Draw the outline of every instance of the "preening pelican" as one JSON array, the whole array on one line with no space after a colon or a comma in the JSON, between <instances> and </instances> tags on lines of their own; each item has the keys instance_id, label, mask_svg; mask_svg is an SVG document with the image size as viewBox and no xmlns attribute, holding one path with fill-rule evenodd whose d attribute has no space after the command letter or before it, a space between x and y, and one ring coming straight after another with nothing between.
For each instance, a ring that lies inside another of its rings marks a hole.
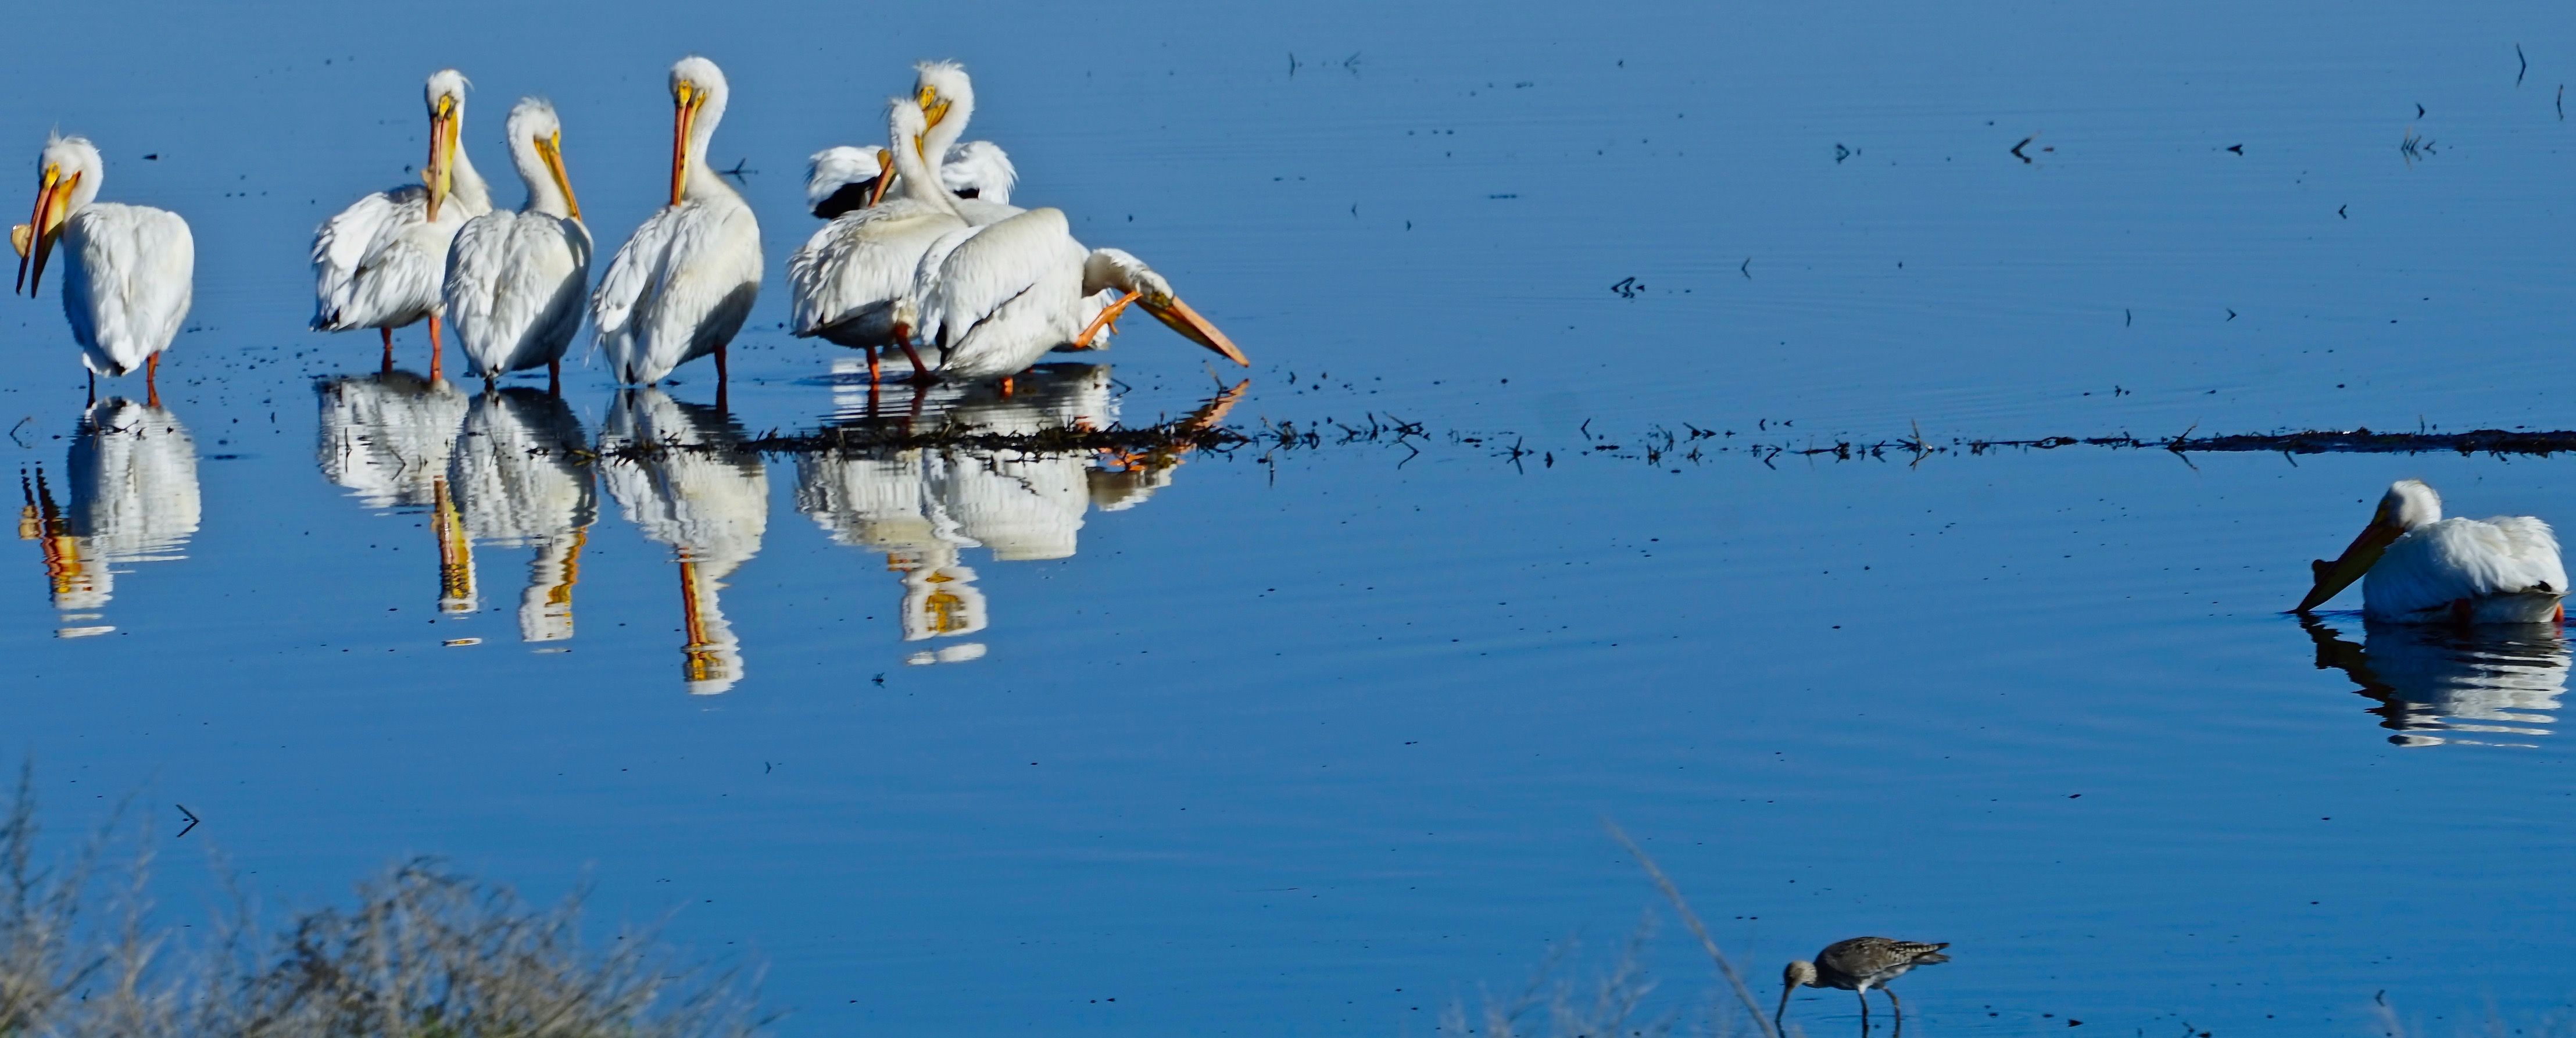
<instances>
[{"instance_id":1,"label":"preening pelican","mask_svg":"<svg viewBox=\"0 0 2576 1038\"><path fill-rule=\"evenodd\" d=\"M880 178L888 170L886 148L872 145L863 147L835 146L816 153L809 158L808 205L814 215L827 221L868 205ZM988 141L964 141L950 148L937 170L942 181L958 199L979 199L1006 205L1017 180L1016 168L1002 149Z\"/></svg>"},{"instance_id":2,"label":"preening pelican","mask_svg":"<svg viewBox=\"0 0 2576 1038\"><path fill-rule=\"evenodd\" d=\"M689 360L713 355L721 397L726 379L726 348L749 314L760 285L762 262L758 229L752 209L707 165L704 154L728 104L729 91L722 71L710 60L692 55L673 65L668 78L676 112L670 204L648 219L618 251L590 302L597 340L622 384L650 384Z\"/></svg>"},{"instance_id":3,"label":"preening pelican","mask_svg":"<svg viewBox=\"0 0 2576 1038\"><path fill-rule=\"evenodd\" d=\"M443 69L429 76L425 89L430 121L430 147L421 185L397 187L363 197L318 228L312 252L318 300L311 327L325 332L377 327L384 347L383 368L392 369L392 329L427 320L432 344L431 378L441 375L440 311L448 251L457 232L469 220L492 210L488 186L460 144L467 80L455 69Z\"/></svg>"},{"instance_id":4,"label":"preening pelican","mask_svg":"<svg viewBox=\"0 0 2576 1038\"><path fill-rule=\"evenodd\" d=\"M509 372L544 366L552 389L559 388L560 361L582 320L592 242L581 216L562 160L560 121L550 103L530 97L519 102L508 116L506 132L514 163L529 196L519 212L497 210L472 218L458 233L449 255L443 295L445 309L472 371L489 381Z\"/></svg>"},{"instance_id":5,"label":"preening pelican","mask_svg":"<svg viewBox=\"0 0 2576 1038\"><path fill-rule=\"evenodd\" d=\"M158 407L156 380L158 359L176 335L192 301L193 243L188 225L177 214L157 208L95 201L104 178L100 151L85 138L52 136L39 160L39 189L30 223L13 230L12 239L21 256L18 284L34 297L56 242L64 249L66 269L61 292L65 312L89 373L119 376L143 368L151 407Z\"/></svg>"},{"instance_id":6,"label":"preening pelican","mask_svg":"<svg viewBox=\"0 0 2576 1038\"><path fill-rule=\"evenodd\" d=\"M1222 333L1179 299L1166 280L1134 256L1116 249L1086 250L1071 237L1064 215L1054 208L1040 208L949 238L926 252L913 284L893 309L897 328L943 351L936 375L952 379L1009 378L1062 344L1086 347L1126 305L1136 304L1187 338L1243 366L1249 359ZM1095 297L1105 291L1116 291L1115 302L1101 308Z\"/></svg>"},{"instance_id":7,"label":"preening pelican","mask_svg":"<svg viewBox=\"0 0 2576 1038\"><path fill-rule=\"evenodd\" d=\"M919 104L909 97L889 101L888 122L893 179L879 178L879 192L899 184L900 194L838 217L814 234L791 259L789 268L793 299L791 328L798 337L820 337L840 345L864 348L902 344L893 333L892 304L910 285L922 255L940 236L969 225L924 158L929 122Z\"/></svg>"},{"instance_id":8,"label":"preening pelican","mask_svg":"<svg viewBox=\"0 0 2576 1038\"><path fill-rule=\"evenodd\" d=\"M2364 614L2368 620L2404 623L2535 623L2562 619L2567 580L2552 529L2540 519L2524 516L2443 519L2440 497L2422 481L2407 479L2392 484L2368 525L2335 562L2314 561L2315 584L2295 611L2305 614L2364 576Z\"/></svg>"}]
</instances>

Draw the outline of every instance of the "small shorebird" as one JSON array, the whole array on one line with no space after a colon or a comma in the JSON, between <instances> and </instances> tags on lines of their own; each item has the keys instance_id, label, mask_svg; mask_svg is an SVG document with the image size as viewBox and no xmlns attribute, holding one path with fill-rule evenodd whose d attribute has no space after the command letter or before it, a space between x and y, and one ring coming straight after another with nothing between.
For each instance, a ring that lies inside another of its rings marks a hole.
<instances>
[{"instance_id":1,"label":"small shorebird","mask_svg":"<svg viewBox=\"0 0 2576 1038\"><path fill-rule=\"evenodd\" d=\"M1775 1012L1774 1031L1778 1030L1792 993L1800 986L1853 990L1860 998L1863 1023L1868 1019L1867 991L1874 987L1886 993L1901 1027L1902 1004L1887 983L1917 966L1945 963L1949 958L1941 952L1949 943L1925 943L1866 936L1834 942L1818 953L1814 961L1792 961L1784 971L1784 988L1779 1010Z\"/></svg>"}]
</instances>

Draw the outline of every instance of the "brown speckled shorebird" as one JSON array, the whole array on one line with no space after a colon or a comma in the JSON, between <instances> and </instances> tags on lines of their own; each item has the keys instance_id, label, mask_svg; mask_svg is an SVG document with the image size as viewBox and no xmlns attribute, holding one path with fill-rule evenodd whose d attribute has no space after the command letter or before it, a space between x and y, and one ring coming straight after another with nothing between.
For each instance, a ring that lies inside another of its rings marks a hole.
<instances>
[{"instance_id":1,"label":"brown speckled shorebird","mask_svg":"<svg viewBox=\"0 0 2576 1038\"><path fill-rule=\"evenodd\" d=\"M1901 1028L1902 1004L1886 983L1916 967L1950 961L1941 952L1949 943L1924 943L1869 936L1836 941L1819 952L1814 961L1793 961L1786 966L1780 1009L1775 1013L1774 1030L1778 1030L1792 994L1800 986L1853 990L1860 997L1862 1019L1865 1026L1869 1014L1866 992L1874 987L1886 993Z\"/></svg>"}]
</instances>

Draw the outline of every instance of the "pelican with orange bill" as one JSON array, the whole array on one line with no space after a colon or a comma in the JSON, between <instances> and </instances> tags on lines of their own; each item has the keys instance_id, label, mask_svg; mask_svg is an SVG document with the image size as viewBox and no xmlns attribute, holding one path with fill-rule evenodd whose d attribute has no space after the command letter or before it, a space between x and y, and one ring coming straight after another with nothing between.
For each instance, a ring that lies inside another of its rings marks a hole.
<instances>
[{"instance_id":1,"label":"pelican with orange bill","mask_svg":"<svg viewBox=\"0 0 2576 1038\"><path fill-rule=\"evenodd\" d=\"M143 369L150 405L158 408L156 376L159 356L174 339L192 303L193 239L186 222L174 213L158 208L96 201L103 178L101 153L87 138L53 136L39 159L38 191L29 223L13 230L12 241L21 257L17 286L36 296L51 254L60 247L66 269L61 279L64 310L92 378L100 374L118 377Z\"/></svg>"},{"instance_id":2,"label":"pelican with orange bill","mask_svg":"<svg viewBox=\"0 0 2576 1038\"><path fill-rule=\"evenodd\" d=\"M659 380L684 363L705 356L714 357L720 402L726 383L726 347L747 319L763 275L759 231L752 209L707 163L706 152L728 104L729 86L719 66L704 57L690 56L673 65L668 78L674 118L670 203L645 221L618 251L589 301L598 343L619 383L642 386Z\"/></svg>"},{"instance_id":3,"label":"pelican with orange bill","mask_svg":"<svg viewBox=\"0 0 2576 1038\"><path fill-rule=\"evenodd\" d=\"M429 145L418 183L403 185L365 195L317 229L311 256L316 275L316 308L310 326L323 332L374 328L380 332L383 369L393 369L392 331L426 320L432 345L431 378L440 377L444 273L455 236L470 220L493 211L489 188L461 145L467 81L456 69L442 69L428 77L424 89Z\"/></svg>"},{"instance_id":4,"label":"pelican with orange bill","mask_svg":"<svg viewBox=\"0 0 2576 1038\"><path fill-rule=\"evenodd\" d=\"M2329 601L2357 580L2364 584L2364 618L2374 622L2476 624L2556 622L2562 620L2567 581L2554 533L2545 521L2530 516L2502 516L2481 520L2443 517L2440 497L2426 483L2408 478L2393 483L2376 508L2370 522L2337 559L2312 562L2314 585L2293 611L2304 614Z\"/></svg>"}]
</instances>

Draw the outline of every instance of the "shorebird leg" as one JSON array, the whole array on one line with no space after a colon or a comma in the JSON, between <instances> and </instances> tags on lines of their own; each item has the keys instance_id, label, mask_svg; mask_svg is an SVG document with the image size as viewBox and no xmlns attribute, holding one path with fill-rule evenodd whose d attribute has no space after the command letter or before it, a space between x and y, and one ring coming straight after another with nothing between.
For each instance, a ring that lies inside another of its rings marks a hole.
<instances>
[{"instance_id":1,"label":"shorebird leg","mask_svg":"<svg viewBox=\"0 0 2576 1038\"><path fill-rule=\"evenodd\" d=\"M1883 984L1878 987L1886 996L1892 1005L1895 1016L1901 1028L1902 1011L1901 1000L1900 1002L1892 989Z\"/></svg>"},{"instance_id":2,"label":"shorebird leg","mask_svg":"<svg viewBox=\"0 0 2576 1038\"><path fill-rule=\"evenodd\" d=\"M1869 1014L1869 1008L1866 997L1866 989L1862 988L1855 991L1856 997L1860 999L1861 1011L1860 1015L1864 1030L1868 1028Z\"/></svg>"},{"instance_id":3,"label":"shorebird leg","mask_svg":"<svg viewBox=\"0 0 2576 1038\"><path fill-rule=\"evenodd\" d=\"M394 367L394 359L393 346L390 326L381 326L379 330L382 343L382 357L380 371L390 373Z\"/></svg>"},{"instance_id":4,"label":"shorebird leg","mask_svg":"<svg viewBox=\"0 0 2576 1038\"><path fill-rule=\"evenodd\" d=\"M146 366L147 406L157 410L161 407L157 392L157 367L160 354L156 353L148 356Z\"/></svg>"},{"instance_id":5,"label":"shorebird leg","mask_svg":"<svg viewBox=\"0 0 2576 1038\"><path fill-rule=\"evenodd\" d=\"M434 314L428 318L430 336L432 344L429 378L434 382L441 379L443 354L440 319Z\"/></svg>"}]
</instances>

